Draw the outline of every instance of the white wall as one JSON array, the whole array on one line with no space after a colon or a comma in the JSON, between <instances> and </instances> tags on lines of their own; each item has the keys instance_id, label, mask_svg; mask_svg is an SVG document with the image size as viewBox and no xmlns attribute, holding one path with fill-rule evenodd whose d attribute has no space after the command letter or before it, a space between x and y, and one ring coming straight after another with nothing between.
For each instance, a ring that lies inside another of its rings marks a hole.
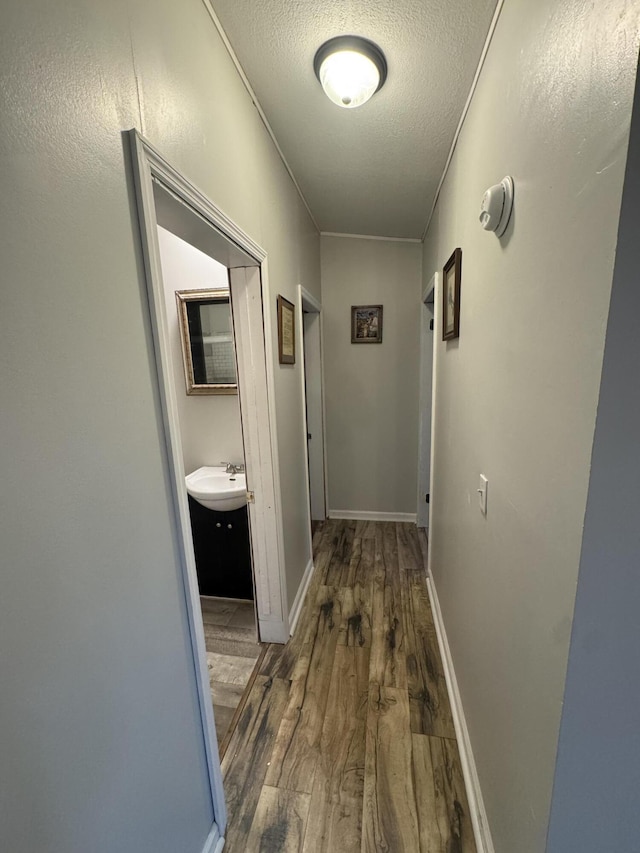
<instances>
[{"instance_id":1,"label":"white wall","mask_svg":"<svg viewBox=\"0 0 640 853\"><path fill-rule=\"evenodd\" d=\"M587 4L579 0L506 1L425 242L424 275L441 268L456 246L463 248L460 339L438 348L436 435L433 504L432 565L497 853L539 853L545 845L584 517L638 45L638 10L623 0ZM478 211L484 189L509 173L515 178L514 218L501 241L479 228ZM479 512L476 491L480 472L489 477L488 517Z\"/></svg>"},{"instance_id":2,"label":"white wall","mask_svg":"<svg viewBox=\"0 0 640 853\"><path fill-rule=\"evenodd\" d=\"M175 292L179 290L228 288L228 273L225 267L162 227L158 227L159 241L175 382L177 397L185 472L189 473L203 465L218 465L221 461L244 462L244 456L240 416L239 399L237 395L187 395L185 382L179 317L176 304Z\"/></svg>"},{"instance_id":3,"label":"white wall","mask_svg":"<svg viewBox=\"0 0 640 853\"><path fill-rule=\"evenodd\" d=\"M323 236L321 240L323 311L324 317L324 353L329 511L400 513L416 514L418 418L419 320L421 285L421 248L420 243ZM381 344L351 344L351 305L383 304L383 339Z\"/></svg>"},{"instance_id":4,"label":"white wall","mask_svg":"<svg viewBox=\"0 0 640 853\"><path fill-rule=\"evenodd\" d=\"M606 850L635 851L640 835L640 813L636 805L640 784L640 735L637 724L640 705L640 622L637 615L640 598L640 502L637 491L640 480L640 384L638 378L640 347L636 324L640 312L638 223L640 219L640 92L637 88L605 349L575 611L562 718L547 852L556 853L579 849L583 853L599 853Z\"/></svg>"},{"instance_id":5,"label":"white wall","mask_svg":"<svg viewBox=\"0 0 640 853\"><path fill-rule=\"evenodd\" d=\"M2 581L0 608L2 772L0 776L0 822L3 845L15 853L114 853L200 853L212 819L200 721L180 572L129 153L121 132L134 126L268 251L273 291L265 295L274 305L277 291L294 301L298 282L318 296L320 239L201 1L71 0L61 3L5 1L0 36L1 109L0 162L4 181L0 202L0 245L3 267L0 319L0 471L0 561ZM291 601L307 561L301 381L296 368L276 373L287 579Z\"/></svg>"}]
</instances>

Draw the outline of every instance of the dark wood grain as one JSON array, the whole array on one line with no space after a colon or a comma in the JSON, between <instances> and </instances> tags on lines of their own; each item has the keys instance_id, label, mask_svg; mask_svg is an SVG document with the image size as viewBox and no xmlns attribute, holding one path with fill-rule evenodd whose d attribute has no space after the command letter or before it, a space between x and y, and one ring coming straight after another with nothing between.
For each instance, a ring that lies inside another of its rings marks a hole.
<instances>
[{"instance_id":1,"label":"dark wood grain","mask_svg":"<svg viewBox=\"0 0 640 853\"><path fill-rule=\"evenodd\" d=\"M396 530L398 550L398 565L402 568L414 571L421 572L426 571L426 566L424 562L419 540L418 535L418 530L414 524L402 523L396 524Z\"/></svg>"},{"instance_id":2,"label":"dark wood grain","mask_svg":"<svg viewBox=\"0 0 640 853\"><path fill-rule=\"evenodd\" d=\"M409 727L409 706L406 690L384 687L372 682L369 692L367 724L363 819L362 853L378 853L382 851L397 853L416 853L419 849L419 828L415 805L416 801L413 783L411 734Z\"/></svg>"},{"instance_id":3,"label":"dark wood grain","mask_svg":"<svg viewBox=\"0 0 640 853\"><path fill-rule=\"evenodd\" d=\"M354 539L354 555L350 563L349 569L351 576L351 583L338 589L338 593L341 604L341 620L338 643L344 645L370 646L372 637L372 591L374 562L375 540L371 538L363 540Z\"/></svg>"},{"instance_id":4,"label":"dark wood grain","mask_svg":"<svg viewBox=\"0 0 640 853\"><path fill-rule=\"evenodd\" d=\"M356 522L355 537L363 539L375 538L376 526L376 522L369 520L359 520Z\"/></svg>"},{"instance_id":5,"label":"dark wood grain","mask_svg":"<svg viewBox=\"0 0 640 853\"><path fill-rule=\"evenodd\" d=\"M304 794L263 786L247 842L246 851L253 853L298 853L302 848L306 828L310 797Z\"/></svg>"},{"instance_id":6,"label":"dark wood grain","mask_svg":"<svg viewBox=\"0 0 640 853\"><path fill-rule=\"evenodd\" d=\"M234 718L235 708L217 704L213 701L213 707L215 723L216 736L219 750L219 754L222 754L222 745L230 730Z\"/></svg>"},{"instance_id":7,"label":"dark wood grain","mask_svg":"<svg viewBox=\"0 0 640 853\"><path fill-rule=\"evenodd\" d=\"M275 740L276 732L286 706L290 687L288 682L260 675L255 681L231 738L222 762L223 781L229 820L226 833L226 848L229 852L246 850L246 842L251 826Z\"/></svg>"},{"instance_id":8,"label":"dark wood grain","mask_svg":"<svg viewBox=\"0 0 640 853\"><path fill-rule=\"evenodd\" d=\"M406 662L404 648L404 635L401 581L401 572L397 563L397 542L394 526L384 522L379 527L375 540L374 569L372 589L372 619L373 629L370 673L370 680L384 686L400 688L406 686Z\"/></svg>"},{"instance_id":9,"label":"dark wood grain","mask_svg":"<svg viewBox=\"0 0 640 853\"><path fill-rule=\"evenodd\" d=\"M444 676L428 595L420 539L408 524L333 521L323 523L314 535L316 568L294 637L284 646L269 646L222 763L229 810L226 850L230 853L270 853L296 851L303 853L476 853Z\"/></svg>"},{"instance_id":10,"label":"dark wood grain","mask_svg":"<svg viewBox=\"0 0 640 853\"><path fill-rule=\"evenodd\" d=\"M413 771L415 780L416 802L420 839L420 851L427 853L461 853L475 850L475 843L467 798L456 745L453 741L414 734L412 738Z\"/></svg>"},{"instance_id":11,"label":"dark wood grain","mask_svg":"<svg viewBox=\"0 0 640 853\"><path fill-rule=\"evenodd\" d=\"M295 662L295 658L290 653L292 645L291 640L286 645L276 644L269 644L258 670L258 675L267 677L271 676L285 679L290 679ZM283 665L283 659L286 655L288 659L288 666ZM288 674L282 674L278 671L280 667Z\"/></svg>"},{"instance_id":12,"label":"dark wood grain","mask_svg":"<svg viewBox=\"0 0 640 853\"><path fill-rule=\"evenodd\" d=\"M313 551L314 559L314 582L318 585L325 584L328 569L341 536L341 526L340 522L336 520L328 519L319 527L314 536L314 547Z\"/></svg>"},{"instance_id":13,"label":"dark wood grain","mask_svg":"<svg viewBox=\"0 0 640 853\"><path fill-rule=\"evenodd\" d=\"M311 793L315 769L319 754L319 746L326 707L340 619L340 604L335 589L324 586L318 590L316 602L317 612L311 622L292 677L290 697L276 739L271 763L265 780L265 784L305 793Z\"/></svg>"},{"instance_id":14,"label":"dark wood grain","mask_svg":"<svg viewBox=\"0 0 640 853\"><path fill-rule=\"evenodd\" d=\"M330 561L326 572L325 585L336 587L344 586L349 575L349 566L352 556L352 551L355 535L356 522L344 522L338 529L338 534Z\"/></svg>"},{"instance_id":15,"label":"dark wood grain","mask_svg":"<svg viewBox=\"0 0 640 853\"><path fill-rule=\"evenodd\" d=\"M365 742L369 668L369 649L343 646L336 649L328 700L320 747L320 758L316 767L304 851L327 850L339 850L343 853L359 853L361 842L365 760Z\"/></svg>"},{"instance_id":16,"label":"dark wood grain","mask_svg":"<svg viewBox=\"0 0 640 853\"><path fill-rule=\"evenodd\" d=\"M339 631L338 644L350 646L371 647L372 639L372 618L371 581L368 585L359 584L351 588L342 588L337 591L341 605L341 621Z\"/></svg>"},{"instance_id":17,"label":"dark wood grain","mask_svg":"<svg viewBox=\"0 0 640 853\"><path fill-rule=\"evenodd\" d=\"M423 563L425 569L425 573L428 566L428 531L424 528L418 528L418 539L422 555Z\"/></svg>"},{"instance_id":18,"label":"dark wood grain","mask_svg":"<svg viewBox=\"0 0 640 853\"><path fill-rule=\"evenodd\" d=\"M456 738L444 672L441 661L436 633L425 585L414 578L407 582L403 591L404 621L407 626L406 635L406 674L411 716L411 730L415 733L451 738Z\"/></svg>"}]
</instances>

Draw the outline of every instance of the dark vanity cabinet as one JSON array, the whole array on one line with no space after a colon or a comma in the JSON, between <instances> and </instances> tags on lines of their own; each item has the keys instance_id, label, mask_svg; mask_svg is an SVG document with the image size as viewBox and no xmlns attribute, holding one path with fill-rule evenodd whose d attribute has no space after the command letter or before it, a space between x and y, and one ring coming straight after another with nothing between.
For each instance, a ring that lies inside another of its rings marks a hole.
<instances>
[{"instance_id":1,"label":"dark vanity cabinet","mask_svg":"<svg viewBox=\"0 0 640 853\"><path fill-rule=\"evenodd\" d=\"M199 589L202 595L230 598L254 599L253 588L247 506L228 512L218 512L205 508L189 496L189 503Z\"/></svg>"}]
</instances>

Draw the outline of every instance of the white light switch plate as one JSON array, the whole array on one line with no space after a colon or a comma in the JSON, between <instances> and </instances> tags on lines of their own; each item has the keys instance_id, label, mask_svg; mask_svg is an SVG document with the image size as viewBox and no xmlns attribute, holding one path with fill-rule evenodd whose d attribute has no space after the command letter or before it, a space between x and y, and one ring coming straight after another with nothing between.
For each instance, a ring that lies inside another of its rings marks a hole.
<instances>
[{"instance_id":1,"label":"white light switch plate","mask_svg":"<svg viewBox=\"0 0 640 853\"><path fill-rule=\"evenodd\" d=\"M480 477L478 492L479 504L482 513L485 515L487 514L487 503L488 481L486 477L481 474Z\"/></svg>"}]
</instances>

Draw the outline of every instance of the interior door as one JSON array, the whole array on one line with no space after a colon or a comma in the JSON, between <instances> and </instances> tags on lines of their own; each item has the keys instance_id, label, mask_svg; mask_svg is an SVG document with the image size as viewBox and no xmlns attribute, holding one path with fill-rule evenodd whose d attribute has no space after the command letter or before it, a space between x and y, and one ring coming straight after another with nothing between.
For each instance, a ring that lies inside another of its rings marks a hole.
<instances>
[{"instance_id":1,"label":"interior door","mask_svg":"<svg viewBox=\"0 0 640 853\"><path fill-rule=\"evenodd\" d=\"M323 405L322 400L320 323L320 313L306 311L303 315L303 334L307 424L307 444L308 450L311 517L313 521L323 521L326 516L324 477Z\"/></svg>"}]
</instances>

